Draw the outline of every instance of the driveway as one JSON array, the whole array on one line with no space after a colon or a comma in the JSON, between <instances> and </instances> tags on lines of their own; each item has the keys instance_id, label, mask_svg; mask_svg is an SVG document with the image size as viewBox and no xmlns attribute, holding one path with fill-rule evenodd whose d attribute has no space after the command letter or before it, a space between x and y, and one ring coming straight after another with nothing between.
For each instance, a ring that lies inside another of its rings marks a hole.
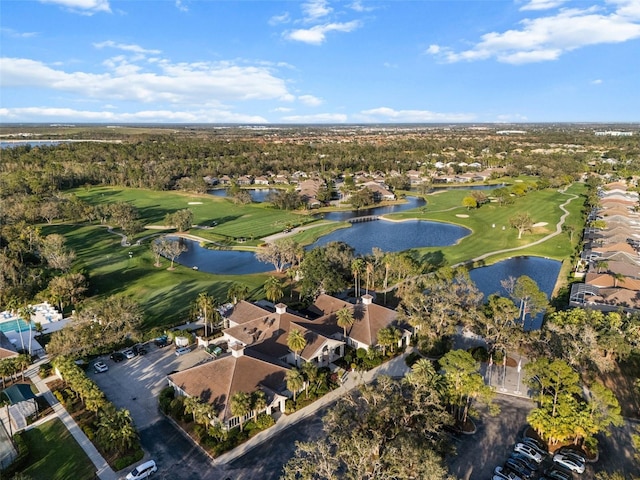
<instances>
[{"instance_id":1,"label":"driveway","mask_svg":"<svg viewBox=\"0 0 640 480\"><path fill-rule=\"evenodd\" d=\"M103 391L108 399L119 408L124 408L129 410L136 426L140 430L160 419L157 400L160 391L168 385L166 377L171 372L185 369L212 358L202 348L181 356L176 356L174 347L170 345L160 349L152 343L145 345L149 353L115 363L107 357L101 358L110 368L107 372L96 374L91 369L89 374Z\"/></svg>"}]
</instances>

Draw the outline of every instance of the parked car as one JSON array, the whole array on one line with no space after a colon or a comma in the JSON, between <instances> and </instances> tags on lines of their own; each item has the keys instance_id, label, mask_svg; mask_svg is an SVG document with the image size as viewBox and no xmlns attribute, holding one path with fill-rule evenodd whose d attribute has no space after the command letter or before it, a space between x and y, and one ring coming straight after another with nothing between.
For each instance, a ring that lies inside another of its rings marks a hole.
<instances>
[{"instance_id":1,"label":"parked car","mask_svg":"<svg viewBox=\"0 0 640 480\"><path fill-rule=\"evenodd\" d=\"M213 345L209 345L206 349L206 351L210 354L214 356L219 356L223 353L223 349L219 346Z\"/></svg>"},{"instance_id":2,"label":"parked car","mask_svg":"<svg viewBox=\"0 0 640 480\"><path fill-rule=\"evenodd\" d=\"M101 361L98 361L94 363L94 372L96 373L100 373L108 371L108 367L105 363Z\"/></svg>"},{"instance_id":3,"label":"parked car","mask_svg":"<svg viewBox=\"0 0 640 480\"><path fill-rule=\"evenodd\" d=\"M519 476L524 479L532 479L534 476L534 470L530 469L523 463L513 458L508 458L504 465L505 469L508 469L514 472Z\"/></svg>"},{"instance_id":4,"label":"parked car","mask_svg":"<svg viewBox=\"0 0 640 480\"><path fill-rule=\"evenodd\" d=\"M579 461L586 464L586 460L582 452L576 450L569 447L562 447L555 452L557 454L561 454L572 457Z\"/></svg>"},{"instance_id":5,"label":"parked car","mask_svg":"<svg viewBox=\"0 0 640 480\"><path fill-rule=\"evenodd\" d=\"M168 337L165 335L164 335L154 339L154 344L160 348L162 348L168 345Z\"/></svg>"},{"instance_id":6,"label":"parked car","mask_svg":"<svg viewBox=\"0 0 640 480\"><path fill-rule=\"evenodd\" d=\"M507 468L505 468L502 466L497 466L494 470L493 480L522 480L520 476L516 473Z\"/></svg>"},{"instance_id":7,"label":"parked car","mask_svg":"<svg viewBox=\"0 0 640 480\"><path fill-rule=\"evenodd\" d=\"M576 455L567 454L563 453L556 453L553 458L553 462L561 466L579 474L583 473L585 469L585 463L579 459Z\"/></svg>"},{"instance_id":8,"label":"parked car","mask_svg":"<svg viewBox=\"0 0 640 480\"><path fill-rule=\"evenodd\" d=\"M524 443L535 447L536 448L540 451L546 454L548 451L547 445L543 442L539 440L532 437L525 436L522 441L521 443Z\"/></svg>"},{"instance_id":9,"label":"parked car","mask_svg":"<svg viewBox=\"0 0 640 480\"><path fill-rule=\"evenodd\" d=\"M533 471L537 470L538 469L540 465L536 463L536 462L521 454L516 452L512 452L509 458L511 458L523 464L529 469Z\"/></svg>"},{"instance_id":10,"label":"parked car","mask_svg":"<svg viewBox=\"0 0 640 480\"><path fill-rule=\"evenodd\" d=\"M125 357L121 352L115 352L110 355L110 359L117 363L118 362L122 361L126 358Z\"/></svg>"},{"instance_id":11,"label":"parked car","mask_svg":"<svg viewBox=\"0 0 640 480\"><path fill-rule=\"evenodd\" d=\"M550 480L573 480L573 476L571 472L564 469L558 468L553 468L546 472L544 478Z\"/></svg>"},{"instance_id":12,"label":"parked car","mask_svg":"<svg viewBox=\"0 0 640 480\"><path fill-rule=\"evenodd\" d=\"M132 349L128 349L121 353L128 359L131 359L135 357L136 355Z\"/></svg>"},{"instance_id":13,"label":"parked car","mask_svg":"<svg viewBox=\"0 0 640 480\"><path fill-rule=\"evenodd\" d=\"M142 345L134 345L132 348L133 352L137 355L145 355L147 352L146 348Z\"/></svg>"},{"instance_id":14,"label":"parked car","mask_svg":"<svg viewBox=\"0 0 640 480\"><path fill-rule=\"evenodd\" d=\"M534 448L532 446L522 443L517 443L514 448L514 451L523 455L539 464L544 458L544 456Z\"/></svg>"},{"instance_id":15,"label":"parked car","mask_svg":"<svg viewBox=\"0 0 640 480\"><path fill-rule=\"evenodd\" d=\"M150 460L141 464L135 468L126 476L126 480L139 480L148 478L157 471L157 466L154 460Z\"/></svg>"},{"instance_id":16,"label":"parked car","mask_svg":"<svg viewBox=\"0 0 640 480\"><path fill-rule=\"evenodd\" d=\"M180 347L176 349L175 354L176 356L180 356L191 352L191 349L188 347Z\"/></svg>"}]
</instances>

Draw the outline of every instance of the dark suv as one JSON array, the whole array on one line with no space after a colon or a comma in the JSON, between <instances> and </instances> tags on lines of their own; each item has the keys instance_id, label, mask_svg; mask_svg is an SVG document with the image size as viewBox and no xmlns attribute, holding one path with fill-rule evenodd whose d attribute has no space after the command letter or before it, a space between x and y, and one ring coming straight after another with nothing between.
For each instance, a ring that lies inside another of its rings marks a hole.
<instances>
[{"instance_id":1,"label":"dark suv","mask_svg":"<svg viewBox=\"0 0 640 480\"><path fill-rule=\"evenodd\" d=\"M166 335L162 335L164 336L159 337L154 340L155 345L161 348L167 346L168 344L168 338Z\"/></svg>"},{"instance_id":2,"label":"dark suv","mask_svg":"<svg viewBox=\"0 0 640 480\"><path fill-rule=\"evenodd\" d=\"M145 355L147 352L146 347L142 345L134 345L132 348L134 354L139 355Z\"/></svg>"},{"instance_id":3,"label":"dark suv","mask_svg":"<svg viewBox=\"0 0 640 480\"><path fill-rule=\"evenodd\" d=\"M115 352L110 355L110 359L117 363L122 361L126 358L125 357L121 352Z\"/></svg>"}]
</instances>

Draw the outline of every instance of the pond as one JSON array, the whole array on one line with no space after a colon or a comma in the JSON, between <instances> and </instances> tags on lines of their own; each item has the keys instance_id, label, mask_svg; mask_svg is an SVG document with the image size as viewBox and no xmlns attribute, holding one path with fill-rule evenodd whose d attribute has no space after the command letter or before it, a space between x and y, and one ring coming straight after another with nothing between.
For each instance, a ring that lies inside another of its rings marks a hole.
<instances>
[{"instance_id":1,"label":"pond","mask_svg":"<svg viewBox=\"0 0 640 480\"><path fill-rule=\"evenodd\" d=\"M549 299L551 295L560 272L561 262L540 257L514 257L489 266L477 268L470 271L470 277L483 293L485 302L490 294L497 294L501 296L508 296L500 282L507 279L511 276L517 278L523 275L527 275L537 283L540 290L546 293ZM541 327L543 319L543 313L533 318L527 317L524 326L525 330L535 330Z\"/></svg>"},{"instance_id":2,"label":"pond","mask_svg":"<svg viewBox=\"0 0 640 480\"><path fill-rule=\"evenodd\" d=\"M335 241L340 241L348 244L354 248L357 255L368 255L372 253L372 249L376 247L386 252L393 252L402 251L414 248L452 245L471 232L467 229L453 224L424 221L412 221L394 222L381 220L353 224L350 228L340 229L322 237L308 248L314 248Z\"/></svg>"},{"instance_id":3,"label":"pond","mask_svg":"<svg viewBox=\"0 0 640 480\"><path fill-rule=\"evenodd\" d=\"M248 191L250 195L253 202L260 203L266 202L268 195L274 192L278 192L278 189L266 188L261 189L245 189L245 191ZM213 195L226 198L228 195L227 189L223 188L217 188L208 192Z\"/></svg>"},{"instance_id":4,"label":"pond","mask_svg":"<svg viewBox=\"0 0 640 480\"><path fill-rule=\"evenodd\" d=\"M187 250L176 259L176 263L192 268L196 266L199 271L216 274L231 274L238 275L267 272L273 270L273 265L260 262L257 260L253 252L224 250L211 250L201 247L199 243L191 240L183 239L184 244Z\"/></svg>"},{"instance_id":5,"label":"pond","mask_svg":"<svg viewBox=\"0 0 640 480\"><path fill-rule=\"evenodd\" d=\"M426 205L426 201L422 197L409 196L405 197L406 203L370 208L351 211L331 212L324 214L324 219L335 221L345 221L353 218L376 215L377 216L388 214L395 213L422 207Z\"/></svg>"}]
</instances>

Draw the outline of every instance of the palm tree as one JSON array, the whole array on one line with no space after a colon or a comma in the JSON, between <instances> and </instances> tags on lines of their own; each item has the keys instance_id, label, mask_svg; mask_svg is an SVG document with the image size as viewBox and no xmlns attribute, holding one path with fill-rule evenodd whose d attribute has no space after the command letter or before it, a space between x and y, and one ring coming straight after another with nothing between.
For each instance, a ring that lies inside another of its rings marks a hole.
<instances>
[{"instance_id":1,"label":"palm tree","mask_svg":"<svg viewBox=\"0 0 640 480\"><path fill-rule=\"evenodd\" d=\"M30 334L29 337L29 354L31 354L31 330L32 322L31 318L35 313L35 309L30 305L25 305L19 309L18 313L20 317L23 321L29 325ZM19 323L19 319L16 317L16 322L17 324L23 351L24 351L24 343L22 333L22 329Z\"/></svg>"},{"instance_id":2,"label":"palm tree","mask_svg":"<svg viewBox=\"0 0 640 480\"><path fill-rule=\"evenodd\" d=\"M612 278L613 276L614 282L614 288L617 288L618 286L618 282L622 281L624 284L626 276L620 273L611 273Z\"/></svg>"},{"instance_id":3,"label":"palm tree","mask_svg":"<svg viewBox=\"0 0 640 480\"><path fill-rule=\"evenodd\" d=\"M355 297L360 297L360 275L363 269L364 264L364 260L361 258L355 258L351 264L352 273L354 276L354 293Z\"/></svg>"},{"instance_id":4,"label":"palm tree","mask_svg":"<svg viewBox=\"0 0 640 480\"><path fill-rule=\"evenodd\" d=\"M204 335L205 339L208 336L207 325L211 323L213 318L216 307L216 303L214 298L206 292L201 292L196 299L196 305L200 315L202 317L204 324Z\"/></svg>"},{"instance_id":5,"label":"palm tree","mask_svg":"<svg viewBox=\"0 0 640 480\"><path fill-rule=\"evenodd\" d=\"M265 292L265 297L269 300L275 303L283 297L284 293L282 285L279 279L273 276L269 276L266 281L263 288Z\"/></svg>"},{"instance_id":6,"label":"palm tree","mask_svg":"<svg viewBox=\"0 0 640 480\"><path fill-rule=\"evenodd\" d=\"M267 400L264 391L260 390L256 390L251 396L251 409L253 412L253 420L255 421L257 414L263 410L267 407Z\"/></svg>"},{"instance_id":7,"label":"palm tree","mask_svg":"<svg viewBox=\"0 0 640 480\"><path fill-rule=\"evenodd\" d=\"M305 382L302 374L299 369L294 368L286 372L286 381L287 389L292 392L294 404L296 401L297 394L303 387Z\"/></svg>"},{"instance_id":8,"label":"palm tree","mask_svg":"<svg viewBox=\"0 0 640 480\"><path fill-rule=\"evenodd\" d=\"M373 284L374 278L374 271L375 267L374 263L370 262L366 262L365 270L366 276L365 293L368 294L370 288L372 289L374 288Z\"/></svg>"},{"instance_id":9,"label":"palm tree","mask_svg":"<svg viewBox=\"0 0 640 480\"><path fill-rule=\"evenodd\" d=\"M316 382L319 377L319 370L317 366L312 362L305 362L302 366L302 372L306 380L305 384L305 388L306 398L308 398L310 384Z\"/></svg>"},{"instance_id":10,"label":"palm tree","mask_svg":"<svg viewBox=\"0 0 640 480\"><path fill-rule=\"evenodd\" d=\"M337 324L339 327L343 328L343 336L346 340L347 337L346 333L346 329L354 324L355 319L354 318L352 309L345 307L336 312Z\"/></svg>"},{"instance_id":11,"label":"palm tree","mask_svg":"<svg viewBox=\"0 0 640 480\"><path fill-rule=\"evenodd\" d=\"M251 409L251 396L245 392L239 391L231 397L230 404L231 413L235 416L239 417L240 430L243 431L243 420L246 415L250 413Z\"/></svg>"},{"instance_id":12,"label":"palm tree","mask_svg":"<svg viewBox=\"0 0 640 480\"><path fill-rule=\"evenodd\" d=\"M30 355L24 354L20 354L12 360L14 360L16 369L21 372L23 382L24 380L24 372L28 369L31 364L31 359Z\"/></svg>"},{"instance_id":13,"label":"palm tree","mask_svg":"<svg viewBox=\"0 0 640 480\"><path fill-rule=\"evenodd\" d=\"M249 289L247 285L237 282L235 282L229 287L227 295L229 300L231 300L234 305L238 303L238 301L243 300L247 297L249 293Z\"/></svg>"},{"instance_id":14,"label":"palm tree","mask_svg":"<svg viewBox=\"0 0 640 480\"><path fill-rule=\"evenodd\" d=\"M298 364L298 356L301 351L306 347L307 342L304 336L301 331L296 329L292 329L289 333L287 339L287 344L290 349L294 352L295 356L295 361L297 367Z\"/></svg>"},{"instance_id":15,"label":"palm tree","mask_svg":"<svg viewBox=\"0 0 640 480\"><path fill-rule=\"evenodd\" d=\"M137 433L133 425L130 412L125 409L117 410L112 406L103 410L99 416L98 427L96 434L100 442L107 450L111 451L116 450L120 453L124 453L127 449L131 448L137 439Z\"/></svg>"},{"instance_id":16,"label":"palm tree","mask_svg":"<svg viewBox=\"0 0 640 480\"><path fill-rule=\"evenodd\" d=\"M391 346L392 350L399 341L401 337L400 331L393 327L387 327L379 330L377 334L377 339L378 343L383 349L383 355L386 355L386 348Z\"/></svg>"}]
</instances>

